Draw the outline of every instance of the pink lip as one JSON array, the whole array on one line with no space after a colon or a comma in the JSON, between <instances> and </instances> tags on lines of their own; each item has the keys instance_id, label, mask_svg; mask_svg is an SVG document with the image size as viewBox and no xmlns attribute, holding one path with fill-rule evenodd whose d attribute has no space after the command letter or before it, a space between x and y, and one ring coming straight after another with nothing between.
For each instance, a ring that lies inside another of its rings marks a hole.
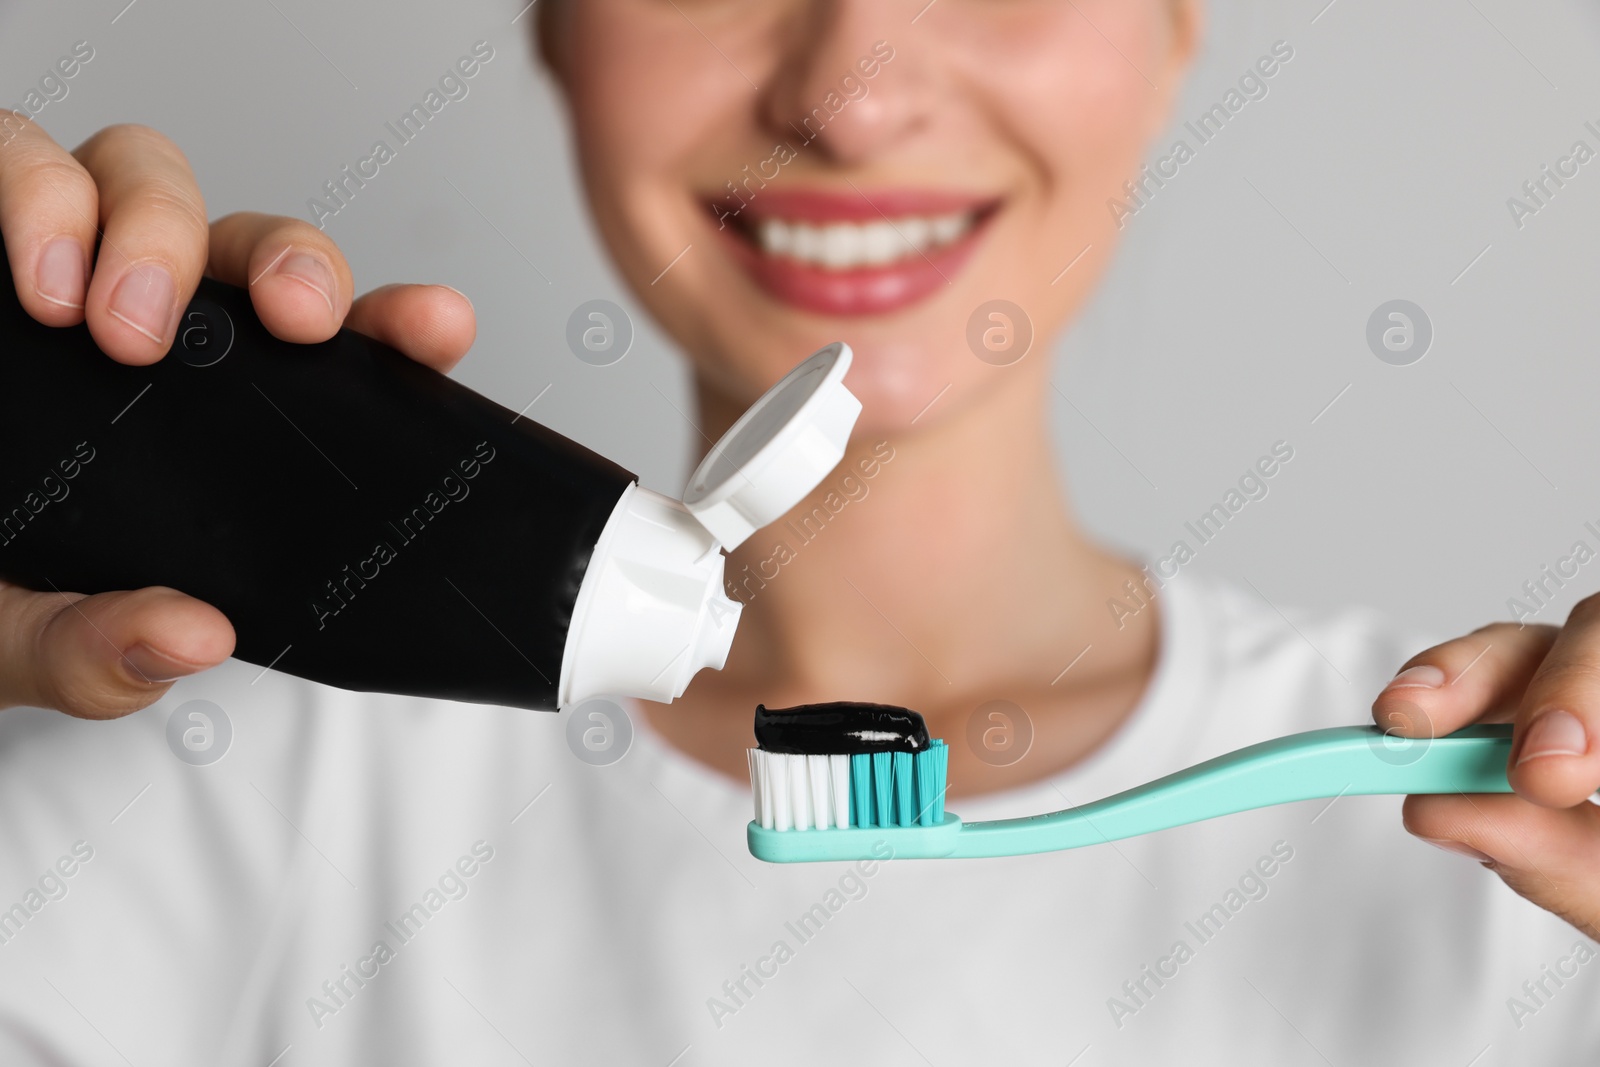
<instances>
[{"instance_id":1,"label":"pink lip","mask_svg":"<svg viewBox=\"0 0 1600 1067\"><path fill-rule=\"evenodd\" d=\"M766 190L759 191L736 217L727 218L720 232L725 247L756 283L771 296L801 310L838 316L882 314L916 303L950 282L974 252L998 206L996 198L927 190L889 189L842 193L819 190ZM747 237L745 228L771 216L819 224L866 221L909 216L934 216L962 210L978 210L979 216L967 234L951 244L883 266L831 272L786 256L767 256ZM713 203L713 217L727 206Z\"/></svg>"}]
</instances>

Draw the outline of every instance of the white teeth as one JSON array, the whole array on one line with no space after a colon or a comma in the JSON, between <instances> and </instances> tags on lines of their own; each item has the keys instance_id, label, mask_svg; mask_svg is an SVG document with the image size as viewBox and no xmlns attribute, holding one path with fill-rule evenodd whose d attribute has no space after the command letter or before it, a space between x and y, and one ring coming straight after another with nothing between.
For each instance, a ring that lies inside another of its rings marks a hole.
<instances>
[{"instance_id":1,"label":"white teeth","mask_svg":"<svg viewBox=\"0 0 1600 1067\"><path fill-rule=\"evenodd\" d=\"M948 243L958 238L967 229L969 219L960 215L947 215L933 219L931 223L931 231L933 240L937 243Z\"/></svg>"},{"instance_id":2,"label":"white teeth","mask_svg":"<svg viewBox=\"0 0 1600 1067\"><path fill-rule=\"evenodd\" d=\"M886 224L877 224L863 228L862 256L869 265L884 265L899 257L904 252L904 244L894 229Z\"/></svg>"},{"instance_id":3,"label":"white teeth","mask_svg":"<svg viewBox=\"0 0 1600 1067\"><path fill-rule=\"evenodd\" d=\"M768 256L788 256L829 270L840 271L866 266L881 266L958 240L969 231L975 220L975 212L965 211L934 217L909 217L865 223L833 223L823 226L772 218L761 220L757 231L760 248Z\"/></svg>"},{"instance_id":4,"label":"white teeth","mask_svg":"<svg viewBox=\"0 0 1600 1067\"><path fill-rule=\"evenodd\" d=\"M791 228L791 241L789 252L791 256L808 260L820 259L821 247L821 234L811 226L796 225Z\"/></svg>"},{"instance_id":5,"label":"white teeth","mask_svg":"<svg viewBox=\"0 0 1600 1067\"><path fill-rule=\"evenodd\" d=\"M864 234L862 227L845 224L834 224L822 229L822 260L825 265L836 270L842 269L859 261Z\"/></svg>"},{"instance_id":6,"label":"white teeth","mask_svg":"<svg viewBox=\"0 0 1600 1067\"><path fill-rule=\"evenodd\" d=\"M760 234L763 250L769 255L788 254L792 248L792 229L781 220L769 219L761 228Z\"/></svg>"},{"instance_id":7,"label":"white teeth","mask_svg":"<svg viewBox=\"0 0 1600 1067\"><path fill-rule=\"evenodd\" d=\"M906 219L897 227L904 240L910 243L913 248L919 251L924 250L928 245L931 233L931 225L927 220L918 218Z\"/></svg>"}]
</instances>

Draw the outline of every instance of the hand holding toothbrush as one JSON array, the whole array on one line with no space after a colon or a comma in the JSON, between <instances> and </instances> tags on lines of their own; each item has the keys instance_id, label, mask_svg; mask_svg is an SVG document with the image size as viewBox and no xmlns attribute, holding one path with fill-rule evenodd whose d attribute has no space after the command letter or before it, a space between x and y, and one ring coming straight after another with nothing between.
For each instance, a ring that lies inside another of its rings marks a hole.
<instances>
[{"instance_id":1,"label":"hand holding toothbrush","mask_svg":"<svg viewBox=\"0 0 1600 1067\"><path fill-rule=\"evenodd\" d=\"M1590 938L1600 937L1600 809L1587 800L1600 786L1600 595L1578 602L1564 626L1495 623L1424 651L1409 660L1373 703L1376 724L1405 737L1439 737L1474 723L1515 722L1508 777L1515 793L1488 796L1438 795L1407 797L1402 813L1408 831L1442 848L1482 861L1520 895L1566 920Z\"/></svg>"}]
</instances>

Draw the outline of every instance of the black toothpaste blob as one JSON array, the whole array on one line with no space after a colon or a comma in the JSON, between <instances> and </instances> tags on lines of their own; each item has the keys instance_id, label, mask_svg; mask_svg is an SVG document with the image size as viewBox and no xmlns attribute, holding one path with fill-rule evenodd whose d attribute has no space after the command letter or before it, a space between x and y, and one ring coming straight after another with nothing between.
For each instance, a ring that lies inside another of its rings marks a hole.
<instances>
[{"instance_id":1,"label":"black toothpaste blob","mask_svg":"<svg viewBox=\"0 0 1600 1067\"><path fill-rule=\"evenodd\" d=\"M921 715L904 707L847 701L805 705L784 709L770 709L758 704L755 713L755 733L758 747L769 752L795 754L859 754L883 752L916 752L930 748L930 738Z\"/></svg>"}]
</instances>

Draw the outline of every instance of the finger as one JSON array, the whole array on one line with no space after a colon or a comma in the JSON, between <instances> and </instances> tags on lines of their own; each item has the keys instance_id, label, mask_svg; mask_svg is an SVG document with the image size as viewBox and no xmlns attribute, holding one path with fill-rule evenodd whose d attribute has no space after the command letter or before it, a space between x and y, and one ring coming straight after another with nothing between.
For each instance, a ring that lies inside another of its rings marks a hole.
<instances>
[{"instance_id":1,"label":"finger","mask_svg":"<svg viewBox=\"0 0 1600 1067\"><path fill-rule=\"evenodd\" d=\"M90 174L22 112L0 112L0 229L19 301L31 317L50 326L68 326L83 321L90 266L90 252L97 236L98 192Z\"/></svg>"},{"instance_id":2,"label":"finger","mask_svg":"<svg viewBox=\"0 0 1600 1067\"><path fill-rule=\"evenodd\" d=\"M221 662L233 652L235 634L225 617L213 607L173 590L161 587L84 597L78 594L34 592L0 582L0 707L26 705L53 708L81 718L111 719L145 707L161 697L175 680Z\"/></svg>"},{"instance_id":3,"label":"finger","mask_svg":"<svg viewBox=\"0 0 1600 1067\"><path fill-rule=\"evenodd\" d=\"M145 126L113 126L99 132L73 152L99 188L99 216L102 238L86 300L86 317L97 344L114 359L131 364L148 364L160 359L171 345L180 311L188 303L205 265L209 235L203 199L186 158L170 140Z\"/></svg>"},{"instance_id":4,"label":"finger","mask_svg":"<svg viewBox=\"0 0 1600 1067\"><path fill-rule=\"evenodd\" d=\"M1437 846L1487 864L1516 892L1594 937L1600 936L1600 809L1588 803L1565 809L1542 807L1513 794L1479 795L1437 795L1408 797L1402 810L1406 830Z\"/></svg>"},{"instance_id":5,"label":"finger","mask_svg":"<svg viewBox=\"0 0 1600 1067\"><path fill-rule=\"evenodd\" d=\"M1600 746L1593 742L1600 733L1600 596L1590 596L1576 605L1525 690L1517 714L1509 777L1518 794L1539 804L1558 807L1576 805L1600 788Z\"/></svg>"},{"instance_id":6,"label":"finger","mask_svg":"<svg viewBox=\"0 0 1600 1067\"><path fill-rule=\"evenodd\" d=\"M465 295L448 286L403 284L380 287L355 301L345 324L353 329L393 346L413 359L441 371L448 371L465 355L475 339L475 311Z\"/></svg>"},{"instance_id":7,"label":"finger","mask_svg":"<svg viewBox=\"0 0 1600 1067\"><path fill-rule=\"evenodd\" d=\"M291 218L246 212L226 216L212 224L207 274L226 283L249 287L257 315L275 337L297 343L320 342L332 337L347 316L354 290L350 267L334 242L311 224Z\"/></svg>"},{"instance_id":8,"label":"finger","mask_svg":"<svg viewBox=\"0 0 1600 1067\"><path fill-rule=\"evenodd\" d=\"M1404 737L1428 737L1446 734L1477 721L1508 721L1528 683L1554 641L1557 629L1550 626L1521 626L1505 623L1492 625L1428 649L1409 659L1373 702L1374 722Z\"/></svg>"}]
</instances>

